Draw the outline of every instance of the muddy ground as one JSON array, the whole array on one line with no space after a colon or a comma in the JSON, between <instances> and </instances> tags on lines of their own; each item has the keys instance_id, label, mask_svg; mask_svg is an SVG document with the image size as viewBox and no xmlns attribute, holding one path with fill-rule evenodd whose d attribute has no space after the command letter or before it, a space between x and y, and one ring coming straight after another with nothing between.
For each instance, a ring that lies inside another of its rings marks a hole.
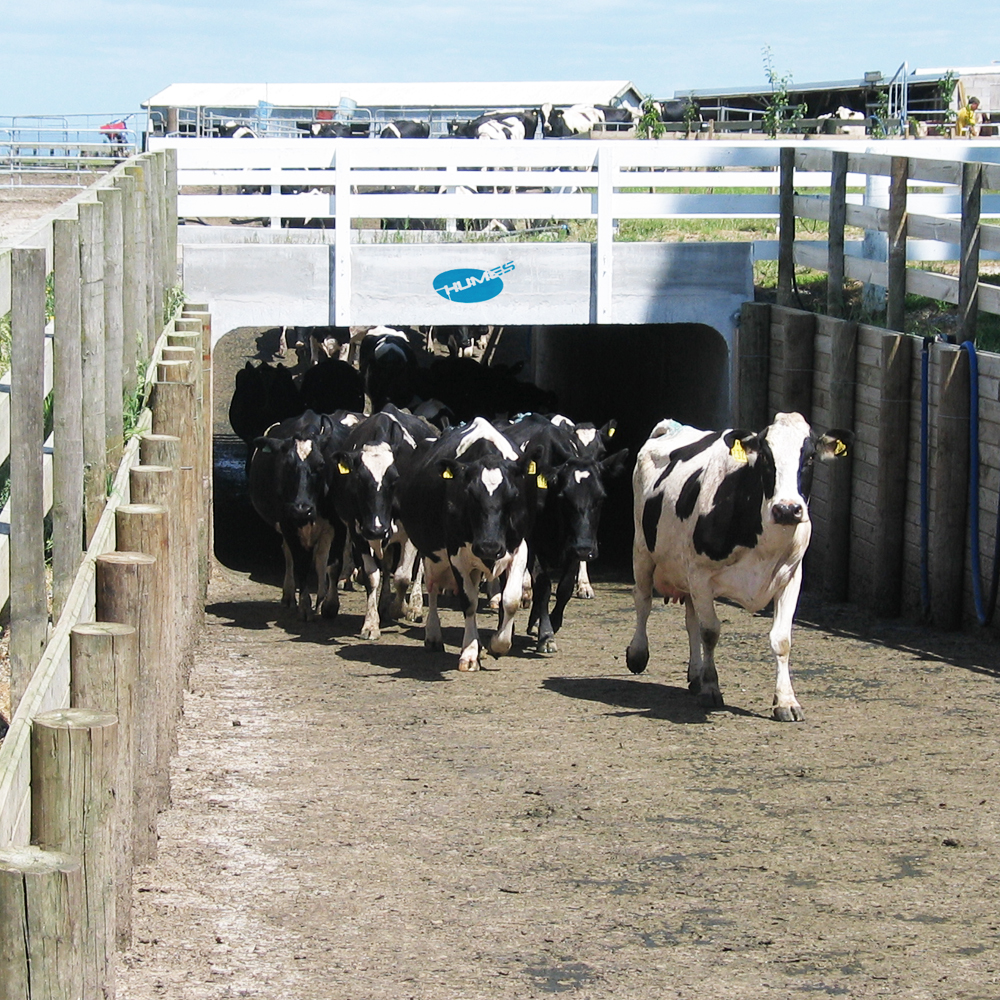
<instances>
[{"instance_id":1,"label":"muddy ground","mask_svg":"<svg viewBox=\"0 0 1000 1000\"><path fill-rule=\"evenodd\" d=\"M419 627L393 623L378 643L359 641L363 595L346 593L339 621L303 624L279 604L275 564L255 559L263 543L231 485L240 465L231 440L220 436L216 528L231 569L216 570L173 768L173 808L161 817L159 859L137 875L135 942L120 971L118 994L123 1000L257 998L264 1000L460 1000L568 996L625 1000L829 996L994 999L1000 994L1000 787L1000 655L993 641L871 619L856 608L801 601L792 650L793 679L808 720L780 725L768 717L774 683L766 617L723 605L718 660L727 709L706 715L685 688L686 636L678 607L653 608L650 669L636 678L623 665L634 618L628 576L606 569L593 602L572 601L556 655L537 656L522 633L513 654L465 676L455 670L462 623L456 610L442 612L446 653L424 652ZM220 353L219 386L243 360ZM225 406L216 402L216 430L225 432Z\"/></svg>"}]
</instances>

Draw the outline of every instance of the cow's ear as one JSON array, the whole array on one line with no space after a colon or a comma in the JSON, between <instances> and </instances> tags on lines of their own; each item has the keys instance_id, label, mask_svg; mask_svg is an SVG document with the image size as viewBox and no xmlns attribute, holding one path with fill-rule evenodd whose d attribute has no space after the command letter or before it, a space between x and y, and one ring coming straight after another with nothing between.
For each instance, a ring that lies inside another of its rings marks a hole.
<instances>
[{"instance_id":1,"label":"cow's ear","mask_svg":"<svg viewBox=\"0 0 1000 1000\"><path fill-rule=\"evenodd\" d=\"M352 455L348 452L342 451L337 451L331 458L331 464L337 475L348 475L354 471L356 463Z\"/></svg>"},{"instance_id":2,"label":"cow's ear","mask_svg":"<svg viewBox=\"0 0 1000 1000\"><path fill-rule=\"evenodd\" d=\"M530 477L534 477L540 474L541 470L541 465L540 460L544 447L539 443L534 443L524 451L520 459L517 460L516 466L523 475Z\"/></svg>"},{"instance_id":3,"label":"cow's ear","mask_svg":"<svg viewBox=\"0 0 1000 1000\"><path fill-rule=\"evenodd\" d=\"M820 437L816 443L817 456L823 461L828 461L839 458L844 458L851 454L854 441L854 433L848 430L832 429Z\"/></svg>"},{"instance_id":4,"label":"cow's ear","mask_svg":"<svg viewBox=\"0 0 1000 1000\"><path fill-rule=\"evenodd\" d=\"M441 478L445 480L451 480L459 478L460 473L462 468L461 463L453 460L445 459L438 463Z\"/></svg>"},{"instance_id":5,"label":"cow's ear","mask_svg":"<svg viewBox=\"0 0 1000 1000\"><path fill-rule=\"evenodd\" d=\"M280 444L279 440L263 436L254 439L254 448L265 453L271 453L277 450Z\"/></svg>"},{"instance_id":6,"label":"cow's ear","mask_svg":"<svg viewBox=\"0 0 1000 1000\"><path fill-rule=\"evenodd\" d=\"M624 448L603 459L600 464L601 473L603 477L610 479L616 478L625 472L626 468L626 464L629 456L629 449Z\"/></svg>"},{"instance_id":7,"label":"cow's ear","mask_svg":"<svg viewBox=\"0 0 1000 1000\"><path fill-rule=\"evenodd\" d=\"M606 447L610 446L611 439L615 436L617 429L617 420L611 419L599 429L599 434Z\"/></svg>"},{"instance_id":8,"label":"cow's ear","mask_svg":"<svg viewBox=\"0 0 1000 1000\"><path fill-rule=\"evenodd\" d=\"M732 430L725 435L724 440L729 450L730 456L740 464L748 464L759 451L759 437L755 433L738 430Z\"/></svg>"}]
</instances>

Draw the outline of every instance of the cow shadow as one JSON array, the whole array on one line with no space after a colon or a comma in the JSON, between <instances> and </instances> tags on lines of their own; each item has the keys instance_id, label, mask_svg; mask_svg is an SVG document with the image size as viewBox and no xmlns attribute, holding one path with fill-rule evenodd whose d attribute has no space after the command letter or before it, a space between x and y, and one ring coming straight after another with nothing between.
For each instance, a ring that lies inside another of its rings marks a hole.
<instances>
[{"instance_id":1,"label":"cow shadow","mask_svg":"<svg viewBox=\"0 0 1000 1000\"><path fill-rule=\"evenodd\" d=\"M706 724L710 714L686 688L629 678L551 676L542 682L543 689L568 697L607 705L613 709L608 714L615 717L641 716L651 719L679 724ZM727 705L718 711L737 716L765 719L761 714Z\"/></svg>"}]
</instances>

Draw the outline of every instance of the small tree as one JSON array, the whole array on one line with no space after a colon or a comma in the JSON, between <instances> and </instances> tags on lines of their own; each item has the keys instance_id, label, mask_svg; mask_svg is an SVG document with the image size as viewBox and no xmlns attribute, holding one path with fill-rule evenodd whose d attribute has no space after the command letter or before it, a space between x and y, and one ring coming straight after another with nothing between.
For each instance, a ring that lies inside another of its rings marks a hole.
<instances>
[{"instance_id":1,"label":"small tree","mask_svg":"<svg viewBox=\"0 0 1000 1000\"><path fill-rule=\"evenodd\" d=\"M781 75L774 68L772 51L769 46L764 46L762 52L765 74L771 88L771 96L764 100L763 122L765 131L770 138L776 138L778 134L794 131L805 112L805 104L791 104L789 94L792 78L790 73Z\"/></svg>"},{"instance_id":2,"label":"small tree","mask_svg":"<svg viewBox=\"0 0 1000 1000\"><path fill-rule=\"evenodd\" d=\"M666 130L654 101L651 96L645 98L642 103L642 114L637 123L637 137L645 139L656 139L662 136Z\"/></svg>"}]
</instances>

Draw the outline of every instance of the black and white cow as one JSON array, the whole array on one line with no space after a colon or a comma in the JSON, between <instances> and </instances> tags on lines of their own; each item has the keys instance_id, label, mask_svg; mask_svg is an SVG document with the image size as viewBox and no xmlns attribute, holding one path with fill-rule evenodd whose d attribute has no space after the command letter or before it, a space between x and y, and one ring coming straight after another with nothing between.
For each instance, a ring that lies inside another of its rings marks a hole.
<instances>
[{"instance_id":1,"label":"black and white cow","mask_svg":"<svg viewBox=\"0 0 1000 1000\"><path fill-rule=\"evenodd\" d=\"M653 102L653 107L657 113L660 121L667 123L676 123L699 120L700 116L700 107L691 97L673 99Z\"/></svg>"},{"instance_id":2,"label":"black and white cow","mask_svg":"<svg viewBox=\"0 0 1000 1000\"><path fill-rule=\"evenodd\" d=\"M316 122L296 122L296 128L302 132L304 138L342 138L363 137L367 135L367 124L362 128L355 129L350 122L318 121Z\"/></svg>"},{"instance_id":3,"label":"black and white cow","mask_svg":"<svg viewBox=\"0 0 1000 1000\"><path fill-rule=\"evenodd\" d=\"M596 123L634 123L639 115L631 108L618 108L607 106L595 106L575 105L566 109L554 109L550 103L542 106L541 112L545 137L558 138L589 133Z\"/></svg>"},{"instance_id":4,"label":"black and white cow","mask_svg":"<svg viewBox=\"0 0 1000 1000\"><path fill-rule=\"evenodd\" d=\"M263 362L256 366L247 360L245 367L236 373L234 389L229 408L229 420L233 430L248 445L247 468L252 454L254 440L273 424L302 413L304 408L299 393L288 368L281 364L273 365Z\"/></svg>"},{"instance_id":5,"label":"black and white cow","mask_svg":"<svg viewBox=\"0 0 1000 1000\"><path fill-rule=\"evenodd\" d=\"M580 456L600 460L609 453L612 441L617 429L617 421L611 420L598 429L590 422L577 423L562 415L556 414L551 417L552 421L569 429L575 440ZM595 594L589 578L588 563L581 559L574 596L581 599L594 599Z\"/></svg>"},{"instance_id":6,"label":"black and white cow","mask_svg":"<svg viewBox=\"0 0 1000 1000\"><path fill-rule=\"evenodd\" d=\"M534 139L540 115L538 110L510 110L486 113L468 122L451 122L448 128L452 137L493 140L509 140Z\"/></svg>"},{"instance_id":7,"label":"black and white cow","mask_svg":"<svg viewBox=\"0 0 1000 1000\"><path fill-rule=\"evenodd\" d=\"M535 503L535 475L528 472L535 456L523 455L485 419L478 418L471 423L442 434L399 485L396 493L401 521L424 560L425 583L429 597L425 629L425 648L444 650L436 597L443 591L456 591L466 623L458 667L462 671L478 670L482 653L476 620L480 581L504 577L501 624L490 640L490 649L497 657L511 650L515 615L520 607L524 575L527 564L527 536Z\"/></svg>"},{"instance_id":8,"label":"black and white cow","mask_svg":"<svg viewBox=\"0 0 1000 1000\"><path fill-rule=\"evenodd\" d=\"M218 137L223 138L258 138L257 133L248 125L232 120L217 125L215 130Z\"/></svg>"},{"instance_id":9,"label":"black and white cow","mask_svg":"<svg viewBox=\"0 0 1000 1000\"><path fill-rule=\"evenodd\" d=\"M408 335L403 331L385 326L377 326L367 331L361 340L359 351L359 367L373 413L383 408L389 401L398 406L407 406L412 400L414 392L414 380L417 368L417 360Z\"/></svg>"},{"instance_id":10,"label":"black and white cow","mask_svg":"<svg viewBox=\"0 0 1000 1000\"><path fill-rule=\"evenodd\" d=\"M444 346L451 357L471 357L475 346L474 328L467 326L433 326L429 328L428 347L429 352L434 343Z\"/></svg>"},{"instance_id":11,"label":"black and white cow","mask_svg":"<svg viewBox=\"0 0 1000 1000\"><path fill-rule=\"evenodd\" d=\"M690 650L688 685L707 710L723 707L714 654L721 627L713 603L718 597L733 600L754 612L775 601L770 641L777 668L773 715L780 721L800 721L804 715L793 691L789 670L791 628L801 584L801 566L811 535L808 502L815 459L828 460L846 456L853 434L836 430L818 437L799 413L777 413L772 424L758 434L734 430L708 432L666 420L657 425L639 453L633 478L635 531L633 553L637 625L626 654L628 668L636 674L645 670L649 655L646 627L654 589L667 600L684 601Z\"/></svg>"},{"instance_id":12,"label":"black and white cow","mask_svg":"<svg viewBox=\"0 0 1000 1000\"><path fill-rule=\"evenodd\" d=\"M430 134L430 127L428 123L409 120L396 120L385 125L380 134L380 138L395 138L399 139L418 138L428 138Z\"/></svg>"},{"instance_id":13,"label":"black and white cow","mask_svg":"<svg viewBox=\"0 0 1000 1000\"><path fill-rule=\"evenodd\" d=\"M299 385L299 391L303 406L318 413L330 413L340 409L358 412L364 411L364 388L361 375L353 366L337 358L330 358L309 368L302 374Z\"/></svg>"},{"instance_id":14,"label":"black and white cow","mask_svg":"<svg viewBox=\"0 0 1000 1000\"><path fill-rule=\"evenodd\" d=\"M377 641L380 636L380 597L382 592L383 568L391 569L395 600L386 615L416 617L422 609L422 595L416 589L408 608L405 601L407 590L412 582L416 553L400 523L395 508L396 485L439 434L438 430L421 419L387 404L385 408L356 425L342 444L327 454L329 520L336 518L347 528L356 564L363 569L368 597L361 638ZM330 586L340 575L340 555L343 550L335 536L330 559ZM392 566L389 562L390 554L396 559Z\"/></svg>"},{"instance_id":15,"label":"black and white cow","mask_svg":"<svg viewBox=\"0 0 1000 1000\"><path fill-rule=\"evenodd\" d=\"M532 577L532 605L529 624L538 623L537 652L556 652L555 635L561 626L565 609L577 583L580 565L596 558L598 554L598 527L606 493L605 482L624 473L629 450L623 449L608 457L599 458L581 453L574 435L568 427L538 414L526 414L507 426L503 433L524 453L531 452L537 457L536 512L529 534L529 567ZM556 600L550 614L549 607L553 577L557 579Z\"/></svg>"},{"instance_id":16,"label":"black and white cow","mask_svg":"<svg viewBox=\"0 0 1000 1000\"><path fill-rule=\"evenodd\" d=\"M327 488L323 449L332 446L331 438L345 440L350 429L333 418L308 411L301 415L276 424L255 441L256 449L250 462L249 491L252 505L265 522L274 526L282 538L285 563L282 603L287 606L297 606L302 620L314 618L314 609L308 586L310 563L314 566L317 579L316 607L323 607L325 615L330 595L326 585L329 550L334 536L333 526L323 514Z\"/></svg>"}]
</instances>

